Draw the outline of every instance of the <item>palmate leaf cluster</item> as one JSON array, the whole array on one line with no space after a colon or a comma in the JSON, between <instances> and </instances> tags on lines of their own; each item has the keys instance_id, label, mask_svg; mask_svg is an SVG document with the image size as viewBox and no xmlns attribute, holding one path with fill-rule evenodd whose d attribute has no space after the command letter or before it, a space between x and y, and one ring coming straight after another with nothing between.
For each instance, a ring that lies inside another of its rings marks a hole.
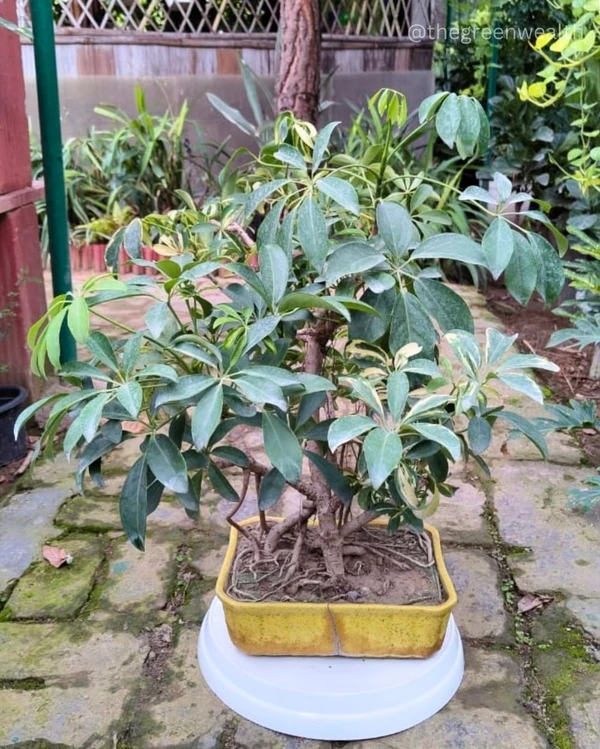
<instances>
[{"instance_id":1,"label":"palmate leaf cluster","mask_svg":"<svg viewBox=\"0 0 600 749\"><path fill-rule=\"evenodd\" d=\"M67 414L73 416L61 445L67 454L78 454L77 480L81 488L86 475L101 484L103 460L123 442L141 436L139 456L126 478L120 501L122 523L134 545L143 548L147 516L157 507L164 492L173 493L191 516L196 516L205 484L227 500L240 501L225 468L234 465L261 477L258 505L265 512L279 499L286 485L311 493L302 473L308 460L318 470L342 505L356 499L361 507L389 516L391 530L406 522L418 527L435 511L440 495L453 492L447 481L450 463L471 455L485 468L484 455L498 420L532 441L546 455L543 433L535 423L500 406L495 387L502 385L542 402L542 394L528 370L556 368L544 358L513 353L514 338L488 329L483 347L477 343L470 308L456 291L444 284L438 263L445 258L458 259L499 275L517 261L527 281L522 297L537 289L549 300L559 294L559 262L551 244L526 228L518 228L501 213L513 200L509 180L495 176L498 198L472 189L461 196L492 223L482 243L462 234L424 231L411 194L382 194L394 126L407 115L402 96L386 90L378 103L389 124L375 162L332 166L329 149L336 122L319 131L287 114L276 120L274 140L263 147L249 169L235 173L237 191L198 207L185 195L186 209L136 219L117 233L107 248L107 265L114 272L90 279L77 294L58 297L30 333L33 369L43 375L48 362L77 390L44 399L23 412L16 429L44 405L51 409L39 449L52 453L56 433ZM474 153L482 121L471 131L477 108L446 97L432 99L422 110L421 119ZM107 304L142 296L150 303L145 318L134 330L111 318ZM268 460L264 465L235 445L231 431L239 426L260 431ZM90 356L88 361L60 365L59 331L65 323ZM159 275L118 279L116 258L122 245L135 265L151 265ZM318 370L308 371L307 348L311 336L317 336L323 361ZM142 260L142 247L150 245L162 256L159 261ZM441 121L437 121L447 101L454 101ZM103 332L93 328L93 320L102 320ZM248 233L259 223L255 239Z\"/></svg>"}]
</instances>

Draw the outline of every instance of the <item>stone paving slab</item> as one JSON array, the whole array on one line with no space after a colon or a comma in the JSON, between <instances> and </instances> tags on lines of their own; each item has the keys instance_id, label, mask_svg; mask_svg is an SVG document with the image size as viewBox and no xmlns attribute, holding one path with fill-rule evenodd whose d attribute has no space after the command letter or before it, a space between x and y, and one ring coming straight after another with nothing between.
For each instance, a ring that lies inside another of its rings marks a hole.
<instances>
[{"instance_id":1,"label":"stone paving slab","mask_svg":"<svg viewBox=\"0 0 600 749\"><path fill-rule=\"evenodd\" d=\"M8 504L0 508L0 592L4 590L10 581L21 576L33 561L40 559L42 546L48 540L60 534L59 530L53 526L53 519L59 507L69 495L69 491L63 488L40 487L32 491L17 494L11 498Z\"/></svg>"},{"instance_id":2,"label":"stone paving slab","mask_svg":"<svg viewBox=\"0 0 600 749\"><path fill-rule=\"evenodd\" d=\"M578 749L598 749L600 745L600 684L597 677L594 681L590 680L582 687L579 695L567 697L564 701L565 709L570 720L572 730Z\"/></svg>"},{"instance_id":3,"label":"stone paving slab","mask_svg":"<svg viewBox=\"0 0 600 749\"><path fill-rule=\"evenodd\" d=\"M194 629L183 631L170 662L171 680L159 703L149 707L150 724L155 727L150 734L136 735L138 746L150 749L166 749L178 747L193 747L197 749L212 749L229 747L249 749L329 749L330 743L297 739L266 730L238 716L228 709L207 687L198 668L197 653L198 631Z\"/></svg>"},{"instance_id":4,"label":"stone paving slab","mask_svg":"<svg viewBox=\"0 0 600 749\"><path fill-rule=\"evenodd\" d=\"M508 655L478 650L467 647L465 651L466 663L465 678L455 698L440 712L424 723L402 733L372 741L352 742L345 745L344 749L547 749L548 745L545 739L539 732L534 721L518 703L520 684L519 670L515 661Z\"/></svg>"},{"instance_id":5,"label":"stone paving slab","mask_svg":"<svg viewBox=\"0 0 600 749\"><path fill-rule=\"evenodd\" d=\"M122 706L138 680L145 652L139 641L130 635L87 630L87 638L82 638L82 625L26 624L0 624L0 658L3 679L44 679L45 687L38 689L0 689L0 746L9 746L22 742L37 742L34 746L42 746L44 741L63 746L91 749L112 749L115 745L113 728L121 718Z\"/></svg>"},{"instance_id":6,"label":"stone paving slab","mask_svg":"<svg viewBox=\"0 0 600 749\"><path fill-rule=\"evenodd\" d=\"M72 556L74 562L56 568L44 561L39 562L21 578L11 596L9 604L2 612L3 617L9 613L11 619L39 619L50 618L58 620L74 617L86 602L92 589L94 579L102 562L103 556L102 541L96 537L84 539L66 539L55 544Z\"/></svg>"},{"instance_id":7,"label":"stone paving slab","mask_svg":"<svg viewBox=\"0 0 600 749\"><path fill-rule=\"evenodd\" d=\"M167 602L170 588L174 579L178 541L170 537L160 538L151 533L147 535L145 552L141 552L136 549L124 538L117 540L108 565L108 573L101 586L101 591L95 603L96 610L92 613L90 618L104 620L116 614L146 614L150 622L155 612L164 608Z\"/></svg>"},{"instance_id":8,"label":"stone paving slab","mask_svg":"<svg viewBox=\"0 0 600 749\"><path fill-rule=\"evenodd\" d=\"M450 476L449 483L458 489L452 498L442 498L438 509L432 519L432 524L438 529L443 543L448 542L471 545L491 546L493 542L483 516L484 511L485 495L478 486L468 483L468 478L461 472Z\"/></svg>"},{"instance_id":9,"label":"stone paving slab","mask_svg":"<svg viewBox=\"0 0 600 749\"><path fill-rule=\"evenodd\" d=\"M591 516L578 515L567 508L567 492L590 474L590 470L542 463L517 463L508 462L494 464L493 473L495 482L494 495L502 538L509 545L531 549L531 554L513 555L509 561L519 588L527 592L559 591L566 596L567 607L591 634L600 638L600 588L598 572L600 557L600 523Z\"/></svg>"},{"instance_id":10,"label":"stone paving slab","mask_svg":"<svg viewBox=\"0 0 600 749\"><path fill-rule=\"evenodd\" d=\"M489 639L506 641L509 637L509 620L504 608L503 598L500 589L500 582L497 565L485 552L467 549L451 549L444 552L446 564L458 594L458 604L453 612L462 637L477 639Z\"/></svg>"}]
</instances>

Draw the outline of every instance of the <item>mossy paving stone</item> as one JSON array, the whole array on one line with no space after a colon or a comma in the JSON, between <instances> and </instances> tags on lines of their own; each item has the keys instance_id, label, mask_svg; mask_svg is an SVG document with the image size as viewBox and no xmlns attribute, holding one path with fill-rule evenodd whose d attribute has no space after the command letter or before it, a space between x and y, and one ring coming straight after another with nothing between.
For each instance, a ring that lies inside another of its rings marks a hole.
<instances>
[{"instance_id":1,"label":"mossy paving stone","mask_svg":"<svg viewBox=\"0 0 600 749\"><path fill-rule=\"evenodd\" d=\"M345 749L548 749L547 741L539 732L534 721L519 704L520 678L518 664L508 655L467 648L465 649L466 663L465 678L455 697L444 709L420 725L401 733L384 738L361 742L351 742L344 745Z\"/></svg>"},{"instance_id":2,"label":"mossy paving stone","mask_svg":"<svg viewBox=\"0 0 600 749\"><path fill-rule=\"evenodd\" d=\"M0 623L0 648L1 680L36 680L38 686L43 682L43 688L29 689L0 688L0 747L38 741L33 746L43 746L42 742L89 749L113 749L112 727L121 719L122 707L129 694L138 684L146 649L143 642L128 634L99 631L79 622L56 624Z\"/></svg>"},{"instance_id":3,"label":"mossy paving stone","mask_svg":"<svg viewBox=\"0 0 600 749\"><path fill-rule=\"evenodd\" d=\"M109 620L116 614L139 614L147 616L150 623L153 613L164 608L168 600L170 588L175 575L177 548L181 540L175 532L160 534L155 531L147 535L145 552L139 551L125 539L117 540L108 564L108 571L94 602L94 608L89 617L93 620Z\"/></svg>"},{"instance_id":4,"label":"mossy paving stone","mask_svg":"<svg viewBox=\"0 0 600 749\"><path fill-rule=\"evenodd\" d=\"M538 678L546 691L546 710L552 719L557 731L556 744L561 749L598 749L600 745L600 664L595 660L596 652L590 645L589 639L571 619L564 603L551 605L532 620L532 631L536 644L533 655Z\"/></svg>"},{"instance_id":5,"label":"mossy paving stone","mask_svg":"<svg viewBox=\"0 0 600 749\"><path fill-rule=\"evenodd\" d=\"M63 488L53 488L41 487L33 491L24 492L14 495L5 506L0 507L0 592L4 590L10 581L21 576L33 561L40 559L42 546L47 540L60 534L59 530L53 527L53 519L57 510L69 495L69 491Z\"/></svg>"},{"instance_id":6,"label":"mossy paving stone","mask_svg":"<svg viewBox=\"0 0 600 749\"><path fill-rule=\"evenodd\" d=\"M103 548L102 539L93 536L83 539L66 539L55 544L72 556L73 562L56 568L45 561L38 562L21 578L11 595L0 617L14 619L66 619L74 617L84 605L90 594L94 580L103 558Z\"/></svg>"},{"instance_id":7,"label":"mossy paving stone","mask_svg":"<svg viewBox=\"0 0 600 749\"><path fill-rule=\"evenodd\" d=\"M135 722L131 732L131 742L133 746L148 749L182 749L189 746L195 749L329 749L331 743L297 739L264 729L238 716L228 709L209 689L202 678L197 662L197 628L183 630L169 663L169 673L158 703L148 707L148 714L143 717L136 729ZM144 730L144 723L149 723L152 727L146 734Z\"/></svg>"},{"instance_id":8,"label":"mossy paving stone","mask_svg":"<svg viewBox=\"0 0 600 749\"><path fill-rule=\"evenodd\" d=\"M494 500L502 539L511 546L531 548L531 553L509 556L508 561L519 589L525 592L559 591L566 597L567 608L593 636L600 637L600 587L598 581L598 563L600 559L600 525L597 515L579 515L567 507L569 489L578 487L583 478L589 475L590 470L542 463L508 463L494 462L492 466Z\"/></svg>"}]
</instances>

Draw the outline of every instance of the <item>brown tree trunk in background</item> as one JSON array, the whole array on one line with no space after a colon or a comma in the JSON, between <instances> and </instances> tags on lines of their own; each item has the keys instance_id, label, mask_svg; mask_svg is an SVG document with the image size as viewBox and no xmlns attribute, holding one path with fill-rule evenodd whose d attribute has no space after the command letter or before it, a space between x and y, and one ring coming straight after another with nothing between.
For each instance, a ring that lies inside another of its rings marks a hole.
<instances>
[{"instance_id":1,"label":"brown tree trunk in background","mask_svg":"<svg viewBox=\"0 0 600 749\"><path fill-rule=\"evenodd\" d=\"M276 85L277 108L279 112L290 111L298 118L316 124L318 115L320 78L321 24L319 0L281 0L278 65Z\"/></svg>"}]
</instances>

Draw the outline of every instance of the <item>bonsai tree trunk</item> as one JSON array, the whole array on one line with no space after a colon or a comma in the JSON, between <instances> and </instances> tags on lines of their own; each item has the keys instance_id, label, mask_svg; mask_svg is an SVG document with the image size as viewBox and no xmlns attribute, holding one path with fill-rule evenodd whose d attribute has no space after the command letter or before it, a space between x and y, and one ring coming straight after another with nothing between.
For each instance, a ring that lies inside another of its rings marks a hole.
<instances>
[{"instance_id":1,"label":"bonsai tree trunk","mask_svg":"<svg viewBox=\"0 0 600 749\"><path fill-rule=\"evenodd\" d=\"M310 466L311 483L316 496L316 506L319 523L319 532L324 560L329 574L336 584L341 584L345 574L343 558L343 539L336 519L336 515L340 508L340 502L333 494L322 474L311 461ZM306 342L306 352L304 366L304 372L311 374L322 375L324 355L335 324L331 322L318 317L316 322L298 333L298 337ZM319 443L310 440L307 444L308 451L321 454L321 449Z\"/></svg>"},{"instance_id":2,"label":"bonsai tree trunk","mask_svg":"<svg viewBox=\"0 0 600 749\"><path fill-rule=\"evenodd\" d=\"M279 112L290 111L298 118L316 124L318 115L320 78L321 21L319 0L282 0L281 4L278 65L276 85L277 108Z\"/></svg>"}]
</instances>

